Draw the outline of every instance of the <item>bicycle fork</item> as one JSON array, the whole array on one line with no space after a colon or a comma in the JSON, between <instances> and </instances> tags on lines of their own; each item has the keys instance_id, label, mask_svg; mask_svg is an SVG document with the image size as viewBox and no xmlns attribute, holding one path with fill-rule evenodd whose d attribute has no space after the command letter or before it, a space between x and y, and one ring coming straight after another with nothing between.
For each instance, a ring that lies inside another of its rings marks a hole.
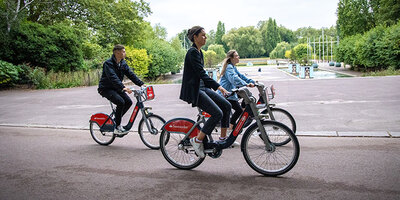
<instances>
[{"instance_id":1,"label":"bicycle fork","mask_svg":"<svg viewBox=\"0 0 400 200\"><path fill-rule=\"evenodd\" d=\"M144 119L147 128L151 134L155 135L159 132L158 131L154 126L151 120L149 120L148 116L152 115L151 114L148 110L150 110L153 108L149 107L143 107L141 110L143 121Z\"/></svg>"}]
</instances>

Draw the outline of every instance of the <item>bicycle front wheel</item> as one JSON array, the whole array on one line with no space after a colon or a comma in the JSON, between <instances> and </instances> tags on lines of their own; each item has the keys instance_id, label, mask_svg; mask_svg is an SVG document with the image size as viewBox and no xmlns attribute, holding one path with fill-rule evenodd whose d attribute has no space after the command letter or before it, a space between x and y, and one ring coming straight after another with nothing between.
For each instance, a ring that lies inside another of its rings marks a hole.
<instances>
[{"instance_id":1,"label":"bicycle front wheel","mask_svg":"<svg viewBox=\"0 0 400 200\"><path fill-rule=\"evenodd\" d=\"M192 169L200 165L204 160L204 158L200 158L196 155L194 150L188 139L182 141L186 134L180 133L176 133L170 132L163 130L160 137L160 145L161 151L165 159L172 165L177 168L187 170Z\"/></svg>"},{"instance_id":2,"label":"bicycle front wheel","mask_svg":"<svg viewBox=\"0 0 400 200\"><path fill-rule=\"evenodd\" d=\"M90 132L92 137L98 144L103 145L108 145L112 143L115 139L115 136L112 131L109 132L101 131L99 126L96 122L92 121L90 123Z\"/></svg>"},{"instance_id":3,"label":"bicycle front wheel","mask_svg":"<svg viewBox=\"0 0 400 200\"><path fill-rule=\"evenodd\" d=\"M165 121L162 117L153 114L147 117L147 121L149 125L151 130L149 130L146 124L146 121L142 118L138 126L138 132L143 143L148 147L152 149L159 149L161 145L159 145L161 129L165 122Z\"/></svg>"},{"instance_id":4,"label":"bicycle front wheel","mask_svg":"<svg viewBox=\"0 0 400 200\"><path fill-rule=\"evenodd\" d=\"M296 123L292 115L287 111L281 108L278 108L272 107L271 110L273 117L269 116L269 119L272 120L277 121L285 125L290 128L293 132L295 135L296 131ZM280 137L278 141L274 141L275 145L279 146L287 144L290 140L290 138L288 137ZM268 110L266 109L262 111L262 114L268 114Z\"/></svg>"},{"instance_id":5,"label":"bicycle front wheel","mask_svg":"<svg viewBox=\"0 0 400 200\"><path fill-rule=\"evenodd\" d=\"M256 123L249 127L244 134L242 140L242 151L246 161L252 169L266 176L274 176L281 175L291 170L297 162L300 152L299 144L297 138L289 128L283 124L275 121L268 121L261 121L261 122L266 131L268 137L271 142L271 148L267 148L261 136L261 134ZM282 146L275 145L274 141L279 141L282 137L286 137L290 138L286 146Z\"/></svg>"}]
</instances>

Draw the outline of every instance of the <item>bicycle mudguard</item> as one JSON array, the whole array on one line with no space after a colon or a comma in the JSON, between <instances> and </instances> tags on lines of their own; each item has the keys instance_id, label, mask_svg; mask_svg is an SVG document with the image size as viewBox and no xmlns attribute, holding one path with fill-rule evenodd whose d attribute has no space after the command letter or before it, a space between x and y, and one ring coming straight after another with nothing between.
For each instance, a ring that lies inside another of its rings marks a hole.
<instances>
[{"instance_id":1,"label":"bicycle mudguard","mask_svg":"<svg viewBox=\"0 0 400 200\"><path fill-rule=\"evenodd\" d=\"M100 126L98 127L102 127L102 125L105 129L106 127L114 129L114 121L107 114L103 113L95 113L97 114L93 114L90 119L90 122L95 122Z\"/></svg>"},{"instance_id":2,"label":"bicycle mudguard","mask_svg":"<svg viewBox=\"0 0 400 200\"><path fill-rule=\"evenodd\" d=\"M185 118L175 118L168 121L163 125L162 129L167 131L170 132L181 133L185 134L188 133L195 123L193 120ZM190 138L197 136L200 131L200 126L198 126L194 128L189 137Z\"/></svg>"}]
</instances>

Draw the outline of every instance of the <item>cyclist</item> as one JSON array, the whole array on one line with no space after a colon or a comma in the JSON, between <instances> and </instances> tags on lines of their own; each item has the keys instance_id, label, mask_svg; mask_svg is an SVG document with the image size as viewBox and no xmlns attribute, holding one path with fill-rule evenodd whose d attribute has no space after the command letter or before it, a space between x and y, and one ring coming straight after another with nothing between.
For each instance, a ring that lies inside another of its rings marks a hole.
<instances>
[{"instance_id":1,"label":"cyclist","mask_svg":"<svg viewBox=\"0 0 400 200\"><path fill-rule=\"evenodd\" d=\"M247 86L250 87L254 87L254 81L248 78L239 72L235 66L239 61L240 57L236 50L230 50L227 54L225 60L224 58L220 78L220 85L227 89L227 91L232 92L232 89L239 87ZM242 106L238 103L239 99L236 93L228 98L228 101L231 103L232 107L235 111L232 116L230 120L230 130L235 125L237 120L243 111Z\"/></svg>"},{"instance_id":2,"label":"cyclist","mask_svg":"<svg viewBox=\"0 0 400 200\"><path fill-rule=\"evenodd\" d=\"M204 146L202 142L206 134L210 135L212 131L220 120L221 122L221 136L226 134L227 129L229 125L229 121L231 106L227 100L209 88L219 90L222 94L227 95L227 91L215 81L207 75L204 69L204 62L203 55L201 48L206 42L207 37L204 28L200 26L195 26L188 30L187 36L192 41L193 45L187 52L185 57L183 77L180 94L180 98L190 104L194 107L198 107L211 115L211 116L205 123L197 137L193 137L190 141L195 151L200 158L205 158L204 150ZM204 87L200 88L200 80L203 80Z\"/></svg>"},{"instance_id":3,"label":"cyclist","mask_svg":"<svg viewBox=\"0 0 400 200\"><path fill-rule=\"evenodd\" d=\"M106 98L116 105L115 120L116 127L113 133L117 135L122 135L127 133L129 131L125 130L121 125L120 126L122 117L129 109L132 104L132 100L130 98L125 92L131 94L132 90L124 85L122 82L125 75L136 85L145 87L144 83L137 77L124 60L126 56L125 49L124 45L116 44L113 49L113 54L110 59L106 60L103 65L103 70L101 78L99 82L98 92L101 96Z\"/></svg>"}]
</instances>

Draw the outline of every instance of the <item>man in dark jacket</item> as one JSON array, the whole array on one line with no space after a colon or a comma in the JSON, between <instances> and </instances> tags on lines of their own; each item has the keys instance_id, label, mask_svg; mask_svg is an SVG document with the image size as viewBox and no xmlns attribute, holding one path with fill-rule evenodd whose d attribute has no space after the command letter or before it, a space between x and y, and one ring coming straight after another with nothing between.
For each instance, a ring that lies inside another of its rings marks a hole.
<instances>
[{"instance_id":1,"label":"man in dark jacket","mask_svg":"<svg viewBox=\"0 0 400 200\"><path fill-rule=\"evenodd\" d=\"M124 60L126 56L125 49L123 45L115 45L113 50L113 54L111 58L104 62L102 75L99 84L98 91L100 95L106 98L116 105L115 122L116 127L113 133L119 135L123 135L128 132L120 125L122 116L127 112L132 104L130 97L124 92L131 94L132 90L126 87L122 82L124 75L125 75L134 83L139 86L145 86L143 82L135 75Z\"/></svg>"}]
</instances>

